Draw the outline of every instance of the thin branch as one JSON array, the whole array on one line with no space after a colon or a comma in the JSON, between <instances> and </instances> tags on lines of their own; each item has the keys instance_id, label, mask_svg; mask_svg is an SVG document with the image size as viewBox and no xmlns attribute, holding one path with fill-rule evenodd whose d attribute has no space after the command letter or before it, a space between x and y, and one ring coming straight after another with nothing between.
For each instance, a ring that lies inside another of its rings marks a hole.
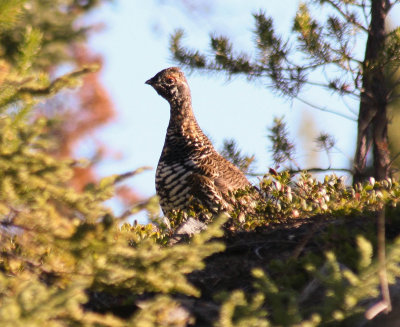
<instances>
[{"instance_id":1,"label":"thin branch","mask_svg":"<svg viewBox=\"0 0 400 327\"><path fill-rule=\"evenodd\" d=\"M357 119L354 118L345 114L343 114L327 108L325 107L321 107L313 104L299 97L296 97L296 99L305 104L313 108L321 111L326 112L333 114L334 114L343 118L345 118L351 121L357 122Z\"/></svg>"},{"instance_id":2,"label":"thin branch","mask_svg":"<svg viewBox=\"0 0 400 327\"><path fill-rule=\"evenodd\" d=\"M58 91L64 87L68 87L75 86L75 84L70 82L72 81L70 80L78 78L86 74L95 72L99 70L99 66L96 65L89 66L83 67L77 70L57 78L48 85L44 86L36 87L38 86L28 87L24 86L19 89L19 93L26 93L30 94L34 96L44 96L49 95Z\"/></svg>"},{"instance_id":3,"label":"thin branch","mask_svg":"<svg viewBox=\"0 0 400 327\"><path fill-rule=\"evenodd\" d=\"M368 17L369 15L366 10L367 6L365 0L363 0L362 3L362 10L365 21L366 26L369 26L369 17Z\"/></svg>"},{"instance_id":4,"label":"thin branch","mask_svg":"<svg viewBox=\"0 0 400 327\"><path fill-rule=\"evenodd\" d=\"M341 89L330 87L329 85L322 82L306 81L304 83L312 86L316 86L344 94L344 95L353 96L357 99L359 98L360 94L356 92L351 91L344 89L343 90Z\"/></svg>"},{"instance_id":5,"label":"thin branch","mask_svg":"<svg viewBox=\"0 0 400 327\"><path fill-rule=\"evenodd\" d=\"M354 172L350 169L346 168L310 168L306 169L289 169L283 170L288 172L293 175L298 174L304 172L317 173L326 172L330 172L335 171L348 173L352 174ZM266 175L265 173L250 173L245 175L253 177L258 177Z\"/></svg>"},{"instance_id":6,"label":"thin branch","mask_svg":"<svg viewBox=\"0 0 400 327\"><path fill-rule=\"evenodd\" d=\"M387 9L386 13L388 13L391 9L398 1L398 0L393 1L395 2L390 2L390 0L386 0L387 2Z\"/></svg>"},{"instance_id":7,"label":"thin branch","mask_svg":"<svg viewBox=\"0 0 400 327\"><path fill-rule=\"evenodd\" d=\"M346 46L342 44L340 49L329 48L332 51L340 57L338 58L341 58L343 55L344 54L346 55L346 59L348 62L352 62L356 64L361 65L362 63L362 61L350 55L351 51L348 53L346 53L345 48L342 48ZM333 60L330 62L328 62L336 65L341 68L345 70L348 70L342 65L342 61L341 59L337 59L338 60Z\"/></svg>"},{"instance_id":8,"label":"thin branch","mask_svg":"<svg viewBox=\"0 0 400 327\"><path fill-rule=\"evenodd\" d=\"M356 100L359 101L360 96L360 92L357 92L358 88L356 84L352 81L352 82L348 82L350 83L346 85L351 85L349 84L353 83L354 87L354 91L349 91L345 89L334 88L329 86L329 84L320 83L322 84L320 85L315 85L318 86L323 87L329 90L339 93L340 95L344 95L351 96ZM323 72L325 78L329 83L329 76L326 71L325 69ZM344 73L351 74L351 73L352 72L344 68L341 68L347 71ZM347 75L343 75L341 76L345 76ZM348 79L347 77L346 81ZM345 86L344 83L343 86Z\"/></svg>"},{"instance_id":9,"label":"thin branch","mask_svg":"<svg viewBox=\"0 0 400 327\"><path fill-rule=\"evenodd\" d=\"M302 252L307 244L315 234L320 227L321 223L321 220L319 220L312 226L310 231L307 233L296 247L293 252L291 256L292 259L297 260L299 256Z\"/></svg>"},{"instance_id":10,"label":"thin branch","mask_svg":"<svg viewBox=\"0 0 400 327\"><path fill-rule=\"evenodd\" d=\"M393 96L390 94L390 98L389 96L388 101L392 101L396 100L400 98L400 94Z\"/></svg>"},{"instance_id":11,"label":"thin branch","mask_svg":"<svg viewBox=\"0 0 400 327\"><path fill-rule=\"evenodd\" d=\"M114 181L114 185L119 183L120 182L125 180L126 179L141 173L144 171L152 170L153 168L149 166L144 166L132 171L118 175Z\"/></svg>"},{"instance_id":12,"label":"thin branch","mask_svg":"<svg viewBox=\"0 0 400 327\"><path fill-rule=\"evenodd\" d=\"M287 171L291 174L296 174L304 172L318 173L322 172L335 171L344 172L352 174L354 173L353 170L346 168L307 168L309 169L293 170L289 170Z\"/></svg>"},{"instance_id":13,"label":"thin branch","mask_svg":"<svg viewBox=\"0 0 400 327\"><path fill-rule=\"evenodd\" d=\"M330 0L326 0L327 4L328 3L336 9L343 17L345 19L349 22L353 24L363 30L363 31L368 32L368 28L359 23L347 13L342 10L339 5L337 5L334 1Z\"/></svg>"},{"instance_id":14,"label":"thin branch","mask_svg":"<svg viewBox=\"0 0 400 327\"><path fill-rule=\"evenodd\" d=\"M351 157L338 147L334 146L333 149L334 149L338 152L336 153L339 153L345 157L349 162L351 162L353 158Z\"/></svg>"},{"instance_id":15,"label":"thin branch","mask_svg":"<svg viewBox=\"0 0 400 327\"><path fill-rule=\"evenodd\" d=\"M387 310L388 306L386 302L384 301L380 301L374 305L369 309L366 311L365 316L368 320L370 320L374 319L377 315L386 310Z\"/></svg>"},{"instance_id":16,"label":"thin branch","mask_svg":"<svg viewBox=\"0 0 400 327\"><path fill-rule=\"evenodd\" d=\"M400 155L400 153L399 151L396 155L395 154L389 164L389 167L391 167L395 161Z\"/></svg>"},{"instance_id":17,"label":"thin branch","mask_svg":"<svg viewBox=\"0 0 400 327\"><path fill-rule=\"evenodd\" d=\"M343 103L350 112L356 116L358 115L358 111L355 111L354 108L347 103L344 97L341 98L341 99Z\"/></svg>"}]
</instances>

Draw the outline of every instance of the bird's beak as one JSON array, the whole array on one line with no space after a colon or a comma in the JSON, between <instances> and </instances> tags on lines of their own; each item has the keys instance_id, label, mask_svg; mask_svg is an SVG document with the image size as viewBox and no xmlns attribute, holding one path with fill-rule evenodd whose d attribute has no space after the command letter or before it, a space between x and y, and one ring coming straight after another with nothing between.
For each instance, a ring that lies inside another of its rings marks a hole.
<instances>
[{"instance_id":1,"label":"bird's beak","mask_svg":"<svg viewBox=\"0 0 400 327\"><path fill-rule=\"evenodd\" d=\"M152 78L148 80L144 83L150 85L152 85L150 86L154 85L154 82L155 84L154 78Z\"/></svg>"}]
</instances>

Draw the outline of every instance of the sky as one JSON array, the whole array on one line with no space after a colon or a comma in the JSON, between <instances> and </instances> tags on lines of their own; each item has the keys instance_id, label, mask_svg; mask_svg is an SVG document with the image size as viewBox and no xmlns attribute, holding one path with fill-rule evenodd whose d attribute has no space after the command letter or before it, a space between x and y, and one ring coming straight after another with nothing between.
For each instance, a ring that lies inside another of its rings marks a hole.
<instances>
[{"instance_id":1,"label":"sky","mask_svg":"<svg viewBox=\"0 0 400 327\"><path fill-rule=\"evenodd\" d=\"M104 30L90 37L90 47L104 56L104 63L101 78L114 103L118 115L115 120L98 131L94 137L100 140L113 151L121 153L121 158L107 157L96 170L100 176L123 173L146 165L155 168L129 180L128 184L144 197L155 194L154 178L155 170L163 145L169 118L169 106L145 81L164 68L177 65L172 59L168 49L170 36L178 27L185 30L184 44L192 48L207 51L210 33L227 35L239 51L252 49L254 22L251 14L261 9L274 18L276 30L284 35L289 34L298 4L297 0L268 1L268 8L265 0L242 1L238 0L228 0L203 1L204 7L194 11L180 7L176 1L156 0L141 1L135 0L120 0L103 6L92 15L91 19L105 24ZM284 117L288 124L290 137L297 143L297 162L306 169L312 158L314 166L329 167L325 154L305 149L304 140L308 142L322 132L333 134L337 143L331 157L332 166L348 168L353 154L356 135L356 122L315 110L298 101L286 99L275 94L261 82L251 83L241 76L228 80L224 75L192 73L184 69L191 89L194 112L200 126L210 138L217 149L221 149L224 139L234 138L243 152L256 157L255 171L265 173L273 165L269 151L271 145L267 138L267 127L271 127L274 117ZM306 88L302 96L310 101L356 117L339 101L330 98L316 88ZM90 142L81 144L79 151L83 156L90 151ZM356 112L356 104L351 104Z\"/></svg>"}]
</instances>

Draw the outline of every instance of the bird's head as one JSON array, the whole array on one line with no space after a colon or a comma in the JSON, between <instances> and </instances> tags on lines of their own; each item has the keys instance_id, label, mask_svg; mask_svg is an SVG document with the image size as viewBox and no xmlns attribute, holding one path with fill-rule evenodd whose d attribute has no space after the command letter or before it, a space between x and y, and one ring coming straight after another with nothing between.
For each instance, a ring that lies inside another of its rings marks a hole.
<instances>
[{"instance_id":1,"label":"bird's head","mask_svg":"<svg viewBox=\"0 0 400 327\"><path fill-rule=\"evenodd\" d=\"M151 85L157 92L161 96L171 103L188 99L190 99L190 90L185 77L183 73L179 68L175 67L171 67L163 70L158 73L153 77L144 83Z\"/></svg>"}]
</instances>

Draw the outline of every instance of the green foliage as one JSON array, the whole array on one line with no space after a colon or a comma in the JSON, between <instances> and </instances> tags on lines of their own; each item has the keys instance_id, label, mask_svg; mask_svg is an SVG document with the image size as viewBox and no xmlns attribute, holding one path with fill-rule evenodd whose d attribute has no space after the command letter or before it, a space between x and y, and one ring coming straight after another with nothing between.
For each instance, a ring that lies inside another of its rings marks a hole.
<instances>
[{"instance_id":1,"label":"green foliage","mask_svg":"<svg viewBox=\"0 0 400 327\"><path fill-rule=\"evenodd\" d=\"M195 67L200 69L206 67L206 61L205 56L200 54L199 51L192 51L184 49L181 45L180 42L184 35L183 30L179 29L171 37L171 41L170 50L174 53L174 57L180 62L189 66L190 67Z\"/></svg>"},{"instance_id":2,"label":"green foliage","mask_svg":"<svg viewBox=\"0 0 400 327\"><path fill-rule=\"evenodd\" d=\"M293 158L294 150L294 145L289 139L286 125L283 119L274 118L274 124L269 130L271 134L268 136L272 144L272 157L275 165L279 167L282 164L288 161L293 164L294 160Z\"/></svg>"},{"instance_id":3,"label":"green foliage","mask_svg":"<svg viewBox=\"0 0 400 327\"><path fill-rule=\"evenodd\" d=\"M0 7L7 15L0 11L0 43L3 50L13 43L15 47L1 54L0 73L0 326L185 326L196 321L182 299L193 299L203 296L187 277L205 268L205 259L226 249L221 241L223 224L232 233L251 230L300 218L321 217L330 219L375 211L396 206L400 198L400 184L390 179L357 185L353 188L346 186L342 179L332 175L319 182L306 172L295 178L287 172L265 175L260 184L260 193L256 193L254 210L240 224L236 218L241 212L240 201L227 226L225 217L213 218L207 230L173 246L167 245L171 235L189 213L177 213L169 228L159 216L156 198L152 198L118 217L103 203L113 196L116 183L137 174L140 170L107 177L79 192L69 185L74 166L81 164L70 159L62 160L51 155L55 143L49 129L49 121L35 114L35 105L40 101L45 101L63 89L79 85L81 75L92 72L96 67L84 67L53 80L43 69L47 60L56 64L66 49L52 50L50 44L60 37L55 26L67 27L67 34L72 31L72 21L58 9L52 21L49 8L62 2L6 2L0 0ZM377 296L378 277L373 242L367 236L355 235L352 240L358 247L357 257L350 251L350 260L340 253L326 252L324 260L315 254L293 260L269 262L270 276L260 268L254 270L254 290L241 290L219 295L220 307L216 326L317 326L357 319L365 309L364 302ZM262 37L260 45L272 73L282 63L267 54L273 46L283 49L287 46L272 32L272 23L261 15L257 18L259 33ZM218 65L230 67L232 74L249 68L246 55L238 62L233 62L232 46L225 39L213 38L213 49L219 53ZM400 243L396 240L388 247L387 270L390 283L399 277ZM303 305L310 299L301 291L313 278L322 290L317 307ZM249 168L250 158L242 155L233 142L226 142L226 155L245 170ZM277 153L284 160L290 160L291 150L282 122L277 121L276 134L286 136L279 141L282 145ZM45 19L51 21L51 29L41 28L40 24L22 28L22 18L33 21L36 16L33 11L42 8ZM140 210L145 210L155 223L144 225L126 223L124 219ZM79 2L72 1L67 3L76 10L94 6L99 1ZM115 308L121 305L127 306L129 314L123 315ZM237 196L247 196L256 190L242 190ZM74 30L78 39L83 33ZM192 59L201 64L201 57ZM64 41L71 40L73 32Z\"/></svg>"},{"instance_id":4,"label":"green foliage","mask_svg":"<svg viewBox=\"0 0 400 327\"><path fill-rule=\"evenodd\" d=\"M312 107L354 120L351 116L327 108L326 103L320 105L301 99L300 94L306 85L317 87L341 98L359 99L361 106L369 101L361 101L362 94L374 102L373 92L378 86L366 90L365 85L374 80L382 84L383 92L377 95L375 103L394 100L395 77L392 84L383 87L385 80L377 78L376 72L393 67L392 73L398 69L399 34L397 29L387 35L384 44L380 44L376 57L372 59L357 48L375 33L369 11L378 1L338 1L334 0L310 1L300 4L292 24L292 35L284 37L276 33L272 19L262 11L254 14L254 51L238 51L228 37L212 34L208 52L186 48L182 42L184 33L181 29L171 36L170 50L177 62L190 68L205 71L223 72L228 77L240 74L252 81L258 80L273 90L290 98L296 97ZM367 303L378 296L378 268L374 253L376 246L375 232L366 226L355 235L344 226L338 227L333 224L318 239L318 246L331 242L336 251L326 251L323 259L319 253L308 253L297 260L298 254L291 259L271 261L260 269L254 270L256 292L239 290L223 295L218 326L354 326L356 321L362 318ZM259 192L253 189L237 191L237 199L252 197L256 206L248 211L243 223L238 219L246 209L239 200L233 214L230 229L237 231L262 230L267 226L306 220L312 218L317 225L327 220L351 220L361 216L367 226L370 217L385 209L392 213L400 198L399 183L381 174L376 174L382 181L376 182L372 177L368 182L350 187L342 179L332 174L319 181L304 171L297 178L290 175L290 170L278 173L273 170L260 181ZM275 120L270 136L275 164L295 164L293 157L294 149L282 120ZM400 275L396 239L388 253L387 272L391 281ZM335 146L334 138L323 132L317 140L320 149L328 153ZM375 113L362 114L359 118L360 129L366 128ZM390 8L399 2L381 1L387 5L385 11L376 16L386 15ZM230 149L224 153L232 160L239 151ZM355 169L363 169L356 155ZM313 284L318 284L317 291L309 293ZM383 112L387 109L383 105L373 110ZM385 130L385 113L383 121L380 131ZM375 146L375 158L380 147ZM390 219L398 219L396 212ZM379 100L383 93L385 101ZM264 271L272 272L269 277Z\"/></svg>"},{"instance_id":5,"label":"green foliage","mask_svg":"<svg viewBox=\"0 0 400 327\"><path fill-rule=\"evenodd\" d=\"M345 1L331 0L317 1L309 0L300 3L292 24L292 34L283 36L279 35L274 27L273 19L262 10L253 14L254 22L253 50L239 51L226 35L211 35L208 53L198 50L188 49L182 45L183 30L176 32L171 38L170 48L175 60L183 65L204 71L222 72L227 76L242 75L251 81L257 81L269 87L274 91L289 98L296 98L310 107L355 121L354 114L358 109L349 107L357 103L360 109L357 132L356 149L352 170L356 183L370 175L366 166L367 155L373 147L375 156L374 167L374 176L380 179L392 176L392 163L397 157L397 153L390 154L387 133L372 133L369 129L387 130L389 119L386 108L389 103L397 99L396 90L398 84L393 76L399 68L400 38L399 27L391 31L385 30L384 22L391 8L399 5L398 1ZM310 86L327 96L318 102L301 97L305 86ZM325 100L330 97L342 99L351 112L347 114L330 107Z\"/></svg>"},{"instance_id":6,"label":"green foliage","mask_svg":"<svg viewBox=\"0 0 400 327\"><path fill-rule=\"evenodd\" d=\"M47 321L54 321L54 327L69 321L85 325L122 326L118 319L83 313L80 305L88 300L84 294L86 289L129 292L136 295L145 292L158 292L163 293L178 292L198 296L198 291L186 281L185 274L203 267L202 258L223 249L220 244L207 242L212 237L220 235L218 227L209 229L206 235L199 235L193 239L196 251L189 245L178 245L173 248L164 248L156 243L153 238L143 238L135 228L118 228L118 221L102 203L113 195L113 184L122 177L117 175L99 182L98 186L90 188L82 193L78 193L66 184L72 176L72 162L57 160L45 152L50 145L45 134L46 120L41 118L30 122L26 119L15 120L11 115L1 120L2 137L0 139L1 193L2 236L1 240L2 254L0 263L2 279L7 281L0 295L0 300L4 309L1 324L23 325L29 320L33 327ZM11 317L9 312L15 312Z\"/></svg>"},{"instance_id":7,"label":"green foliage","mask_svg":"<svg viewBox=\"0 0 400 327\"><path fill-rule=\"evenodd\" d=\"M299 6L299 9L296 15L294 23L293 30L298 33L298 39L302 50L310 55L310 58L314 59L315 64L327 62L331 61L330 56L331 52L328 44L325 43L323 39L322 27L318 24L316 20L312 19L308 8L304 3Z\"/></svg>"},{"instance_id":8,"label":"green foliage","mask_svg":"<svg viewBox=\"0 0 400 327\"><path fill-rule=\"evenodd\" d=\"M78 19L106 0L92 0L88 1L66 0L43 1L41 0L15 0L11 1L3 0L0 3L0 56L7 61L15 65L15 61L22 49L29 52L28 48L24 47L25 39L24 32L28 29L40 31L43 36L42 46L37 50L35 61L31 63L35 68L46 70L53 68L71 58L71 47L80 42L84 41L91 27L83 25Z\"/></svg>"},{"instance_id":9,"label":"green foliage","mask_svg":"<svg viewBox=\"0 0 400 327\"><path fill-rule=\"evenodd\" d=\"M58 93L62 89L79 85L81 75L92 72L96 67L85 67L52 80L40 67L38 61L44 58L41 52L49 36L42 30L27 27L21 35L13 34L16 40L22 39L17 48L1 61L0 92L0 245L1 249L0 262L0 326L125 326L130 325L155 326L166 322L168 317L160 316L156 320L148 319L150 315L168 304L172 310L174 302L169 294L179 293L199 297L199 291L187 281L186 275L194 270L202 268L204 258L224 248L222 244L209 240L222 235L220 227L224 220L218 220L205 232L194 237L189 244L180 244L173 247L166 247L161 240L167 237L167 233L153 225L142 226L126 224L120 227L121 222L103 202L113 197L115 184L135 174L139 171L107 177L81 192L76 191L69 184L75 166L80 163L69 159L63 161L51 155L54 144L47 119L35 114L35 105ZM127 303L132 307L131 312L135 311L134 303L140 295L151 292L166 295L147 300L153 309L137 309L137 315L124 320L111 313L96 313L83 308L90 307L88 294L128 294ZM15 17L27 8L9 5L8 10L15 10L14 18L0 23L0 35L9 36L4 29L21 22ZM149 201L140 208L154 213L154 201ZM29 2L29 6L51 6L46 2ZM6 43L0 37L1 46ZM15 34L20 29L15 25ZM177 326L172 320L170 326Z\"/></svg>"},{"instance_id":10,"label":"green foliage","mask_svg":"<svg viewBox=\"0 0 400 327\"><path fill-rule=\"evenodd\" d=\"M23 9L22 5L27 1L25 0L15 0L11 1L5 0L1 0L0 3L0 29L3 30L3 31L15 26L16 21L21 13Z\"/></svg>"},{"instance_id":11,"label":"green foliage","mask_svg":"<svg viewBox=\"0 0 400 327\"><path fill-rule=\"evenodd\" d=\"M42 42L42 35L40 31L34 29L28 28L25 34L25 38L23 42L20 47L19 52L20 56L17 60L19 67L17 67L19 73L24 73L28 71L32 64L34 58L40 50Z\"/></svg>"},{"instance_id":12,"label":"green foliage","mask_svg":"<svg viewBox=\"0 0 400 327\"><path fill-rule=\"evenodd\" d=\"M73 325L96 326L126 326L121 320L111 315L100 315L83 311L81 306L87 299L83 289L89 285L82 284L82 281L74 281L62 288L47 286L41 281L35 278L35 274L22 273L12 278L6 278L2 274L1 279L2 285L1 298L0 319L2 326L58 326Z\"/></svg>"},{"instance_id":13,"label":"green foliage","mask_svg":"<svg viewBox=\"0 0 400 327\"><path fill-rule=\"evenodd\" d=\"M133 319L135 326L151 327L155 326L178 327L182 327L187 326L188 323L193 323L194 319L190 315L178 302L166 296L158 296L153 300L147 301L141 304L142 309Z\"/></svg>"},{"instance_id":14,"label":"green foliage","mask_svg":"<svg viewBox=\"0 0 400 327\"><path fill-rule=\"evenodd\" d=\"M325 133L321 133L316 139L317 146L318 146L320 150L323 150L327 152L328 153L335 145L335 139L330 135Z\"/></svg>"},{"instance_id":15,"label":"green foliage","mask_svg":"<svg viewBox=\"0 0 400 327\"><path fill-rule=\"evenodd\" d=\"M255 190L239 191L236 196L240 198L249 195L257 199L257 194L261 194L262 198L257 204L253 213L246 216L243 228L248 229L267 225L271 222L285 222L289 219L296 218L307 218L318 215L324 215L334 218L379 211L386 206L396 206L400 199L400 184L396 181L389 179L377 182L371 177L370 182L363 184L357 184L354 188L346 185L344 178L333 175L327 175L322 182L305 171L300 174L298 178L293 178L288 171L284 172L265 175L259 185L259 191ZM236 213L241 212L241 205L239 200Z\"/></svg>"},{"instance_id":16,"label":"green foliage","mask_svg":"<svg viewBox=\"0 0 400 327\"><path fill-rule=\"evenodd\" d=\"M179 30L171 38L170 48L175 58L179 63L193 68L224 72L229 75L242 74L251 79L269 79L272 89L290 97L297 97L303 86L308 84L315 85L334 90L343 95L359 95L360 86L355 76L357 72L361 75L359 64L362 60L355 55L353 48L360 33L368 30L358 19L362 10L356 3L332 1L309 1L310 5L301 2L293 22L293 32L297 39L293 41L290 37L284 38L276 33L272 18L266 16L265 12L261 10L253 15L254 19L254 46L256 55L252 56L247 53L235 52L233 46L226 36L212 36L210 40L211 56L204 55L198 50L189 50L182 46L183 31ZM321 67L335 67L338 75L332 78L328 76L326 81L314 80L313 71L317 71ZM399 49L395 40L399 39L393 31L393 40L388 43L386 63L397 63L396 54ZM324 6L329 7L319 15L321 21L314 18L309 7L315 7L320 13ZM289 46L291 42L296 42L296 47Z\"/></svg>"},{"instance_id":17,"label":"green foliage","mask_svg":"<svg viewBox=\"0 0 400 327\"><path fill-rule=\"evenodd\" d=\"M222 305L220 313L220 318L215 326L218 327L267 327L272 325L266 320L267 312L262 308L264 301L264 297L261 293L248 300L243 291L233 291Z\"/></svg>"},{"instance_id":18,"label":"green foliage","mask_svg":"<svg viewBox=\"0 0 400 327\"><path fill-rule=\"evenodd\" d=\"M376 297L379 293L378 266L371 260L372 252L372 244L360 236L357 238L360 257L357 267L358 274L356 274L338 261L333 252L327 252L325 264L320 269L310 263L306 268L314 280L305 287L300 294L296 289L278 285L268 277L262 269L253 269L256 293L252 295L251 300L247 299L243 291L235 291L230 295L225 297L217 326L291 326L296 327L305 326L329 326L333 325L348 326L354 326L361 318L365 310L363 301ZM387 262L388 275L395 276L400 275L399 266L400 255L398 239L389 251ZM390 283L395 283L393 278Z\"/></svg>"}]
</instances>

